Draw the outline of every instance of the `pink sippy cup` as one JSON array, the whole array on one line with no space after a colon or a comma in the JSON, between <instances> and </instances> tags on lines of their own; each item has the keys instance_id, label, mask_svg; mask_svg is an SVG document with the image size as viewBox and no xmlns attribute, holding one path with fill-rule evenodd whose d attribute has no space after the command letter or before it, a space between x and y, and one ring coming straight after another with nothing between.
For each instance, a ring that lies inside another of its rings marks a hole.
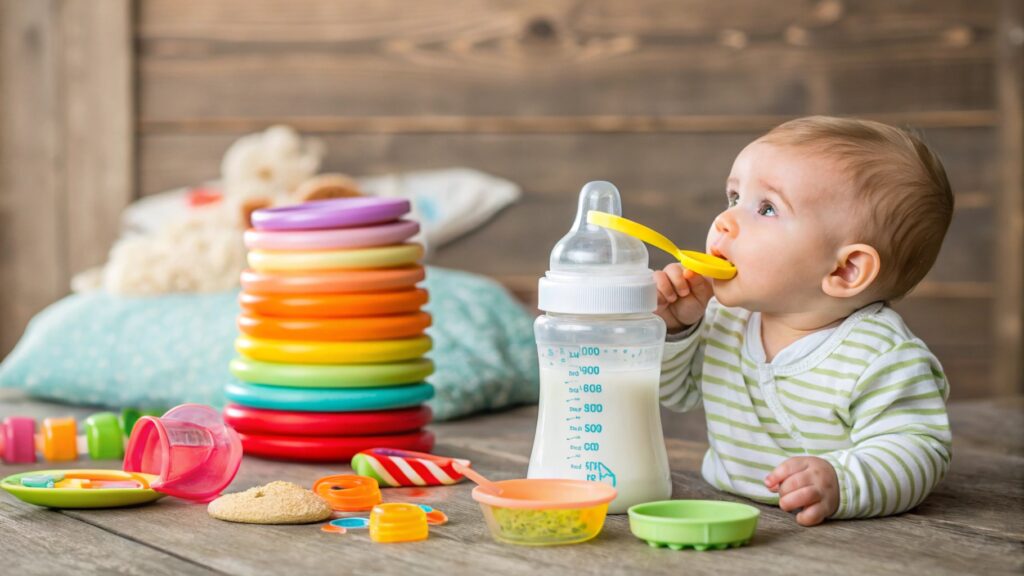
<instances>
[{"instance_id":1,"label":"pink sippy cup","mask_svg":"<svg viewBox=\"0 0 1024 576\"><path fill-rule=\"evenodd\" d=\"M151 488L168 495L199 502L208 502L217 497L235 477L241 462L243 452L238 434L226 424L220 414L211 407L197 404L183 404L172 409L160 417L145 416L139 419L127 445L123 468L127 472L140 472L158 475L158 479L150 483Z\"/></svg>"}]
</instances>

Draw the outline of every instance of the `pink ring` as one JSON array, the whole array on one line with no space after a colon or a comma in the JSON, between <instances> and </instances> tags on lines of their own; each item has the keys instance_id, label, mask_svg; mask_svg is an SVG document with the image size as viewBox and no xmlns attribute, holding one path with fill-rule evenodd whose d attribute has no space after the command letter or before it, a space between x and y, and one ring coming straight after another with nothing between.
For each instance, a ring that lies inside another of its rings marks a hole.
<instances>
[{"instance_id":1,"label":"pink ring","mask_svg":"<svg viewBox=\"0 0 1024 576\"><path fill-rule=\"evenodd\" d=\"M400 220L391 223L355 228L291 231L272 231L253 229L247 230L244 235L245 244L249 249L272 250L309 250L359 248L391 245L401 243L418 233L420 228L416 221Z\"/></svg>"}]
</instances>

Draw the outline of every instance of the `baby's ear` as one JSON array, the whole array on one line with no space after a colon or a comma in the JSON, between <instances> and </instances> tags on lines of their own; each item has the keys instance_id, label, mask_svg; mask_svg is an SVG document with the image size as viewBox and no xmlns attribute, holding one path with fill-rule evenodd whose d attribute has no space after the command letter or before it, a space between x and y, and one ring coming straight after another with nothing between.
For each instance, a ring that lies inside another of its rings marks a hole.
<instances>
[{"instance_id":1,"label":"baby's ear","mask_svg":"<svg viewBox=\"0 0 1024 576\"><path fill-rule=\"evenodd\" d=\"M838 298L850 298L862 293L874 283L880 271L880 256L874 248L865 244L853 244L842 247L838 253L835 267L822 281L822 289L827 295Z\"/></svg>"}]
</instances>

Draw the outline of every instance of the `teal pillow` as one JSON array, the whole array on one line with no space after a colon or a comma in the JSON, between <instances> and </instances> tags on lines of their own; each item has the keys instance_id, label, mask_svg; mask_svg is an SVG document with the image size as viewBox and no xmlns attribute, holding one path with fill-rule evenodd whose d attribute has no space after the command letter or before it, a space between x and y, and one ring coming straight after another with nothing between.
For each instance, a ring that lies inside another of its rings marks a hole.
<instances>
[{"instance_id":1,"label":"teal pillow","mask_svg":"<svg viewBox=\"0 0 1024 576\"><path fill-rule=\"evenodd\" d=\"M151 297L122 297L101 293L72 295L48 307L31 321L22 339L0 366L0 387L21 389L33 396L71 403L115 407L168 407L187 402L224 406L223 385L233 378L226 367L235 353L232 344L236 336L237 292L209 294L174 294ZM425 284L431 300L426 309L432 313L434 348L430 355L436 365L436 373L428 379L437 391L430 403L437 420L446 420L474 413L538 401L538 369L530 315L498 284L480 275L429 267Z\"/></svg>"}]
</instances>

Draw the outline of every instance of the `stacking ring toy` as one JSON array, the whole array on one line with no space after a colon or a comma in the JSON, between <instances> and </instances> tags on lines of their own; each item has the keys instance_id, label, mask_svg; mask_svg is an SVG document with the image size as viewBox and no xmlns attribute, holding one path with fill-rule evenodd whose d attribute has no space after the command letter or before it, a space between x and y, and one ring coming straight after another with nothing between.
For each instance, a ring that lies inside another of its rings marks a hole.
<instances>
[{"instance_id":1,"label":"stacking ring toy","mask_svg":"<svg viewBox=\"0 0 1024 576\"><path fill-rule=\"evenodd\" d=\"M410 211L410 204L408 200L396 198L364 197L352 197L316 201L295 205L253 211L251 219L254 227L263 230L300 230L342 228L362 226L395 220Z\"/></svg>"},{"instance_id":2,"label":"stacking ring toy","mask_svg":"<svg viewBox=\"0 0 1024 576\"><path fill-rule=\"evenodd\" d=\"M405 503L388 503L375 506L371 512L369 528L371 540L380 543L418 541L427 539L429 532L425 511L417 505Z\"/></svg>"},{"instance_id":3,"label":"stacking ring toy","mask_svg":"<svg viewBox=\"0 0 1024 576\"><path fill-rule=\"evenodd\" d=\"M409 314L352 318L289 318L269 317L244 313L238 317L238 326L241 332L255 338L290 340L339 341L387 340L412 337L422 335L425 329L431 325L431 316L423 311Z\"/></svg>"},{"instance_id":4,"label":"stacking ring toy","mask_svg":"<svg viewBox=\"0 0 1024 576\"><path fill-rule=\"evenodd\" d=\"M298 318L349 317L362 317L417 312L428 300L428 292L422 289L413 289L391 292L348 294L277 296L256 295L243 292L239 294L239 301L242 308L260 315Z\"/></svg>"},{"instance_id":5,"label":"stacking ring toy","mask_svg":"<svg viewBox=\"0 0 1024 576\"><path fill-rule=\"evenodd\" d=\"M382 495L376 480L370 477L344 474L346 475L334 475L320 478L314 483L312 491L325 500L332 510L347 512L368 511L382 502Z\"/></svg>"},{"instance_id":6,"label":"stacking ring toy","mask_svg":"<svg viewBox=\"0 0 1024 576\"><path fill-rule=\"evenodd\" d=\"M39 444L40 451L45 459L52 462L77 460L78 456L77 443L77 426L74 418L45 418L42 423Z\"/></svg>"},{"instance_id":7,"label":"stacking ring toy","mask_svg":"<svg viewBox=\"0 0 1024 576\"><path fill-rule=\"evenodd\" d=\"M290 231L273 231L250 229L245 232L244 241L247 248L262 250L324 250L384 246L402 243L419 232L421 226L415 221L402 220L390 223L367 227L320 230Z\"/></svg>"},{"instance_id":8,"label":"stacking ring toy","mask_svg":"<svg viewBox=\"0 0 1024 576\"><path fill-rule=\"evenodd\" d=\"M245 454L269 458L315 462L348 462L354 454L370 447L383 445L420 450L431 450L434 444L434 433L424 430L405 434L373 436L342 437L298 436L280 436L240 434Z\"/></svg>"},{"instance_id":9,"label":"stacking ring toy","mask_svg":"<svg viewBox=\"0 0 1024 576\"><path fill-rule=\"evenodd\" d=\"M359 412L305 412L265 410L229 404L224 409L224 420L239 432L259 435L304 436L312 433L322 436L354 436L394 434L417 430L431 422L432 410L426 405L394 410ZM370 476L375 475L358 472Z\"/></svg>"},{"instance_id":10,"label":"stacking ring toy","mask_svg":"<svg viewBox=\"0 0 1024 576\"><path fill-rule=\"evenodd\" d=\"M425 383L385 388L331 389L309 389L262 386L237 382L229 382L225 387L226 399L243 406L273 410L313 412L350 412L404 408L418 405L433 397L435 391L431 385Z\"/></svg>"},{"instance_id":11,"label":"stacking ring toy","mask_svg":"<svg viewBox=\"0 0 1024 576\"><path fill-rule=\"evenodd\" d=\"M297 272L259 272L249 269L241 273L241 284L245 292L252 294L331 294L361 292L373 292L410 289L426 278L423 266L417 266L381 269L329 271Z\"/></svg>"},{"instance_id":12,"label":"stacking ring toy","mask_svg":"<svg viewBox=\"0 0 1024 576\"><path fill-rule=\"evenodd\" d=\"M400 245L342 250L293 251L250 250L247 255L247 261L250 267L258 271L299 271L345 269L382 268L411 265L417 263L423 256L423 246L416 243L405 243Z\"/></svg>"},{"instance_id":13,"label":"stacking ring toy","mask_svg":"<svg viewBox=\"0 0 1024 576\"><path fill-rule=\"evenodd\" d=\"M392 362L417 358L428 352L432 346L432 338L425 336L404 339L351 342L325 342L258 339L243 335L236 338L235 347L239 353L248 358L268 362L324 364L377 363Z\"/></svg>"},{"instance_id":14,"label":"stacking ring toy","mask_svg":"<svg viewBox=\"0 0 1024 576\"><path fill-rule=\"evenodd\" d=\"M424 380L434 372L434 363L428 359L422 358L409 361L379 364L359 364L337 365L311 364L269 363L255 361L244 358L234 358L230 364L230 370L235 377L245 382L267 385L303 388L345 388L378 387L416 383Z\"/></svg>"}]
</instances>

